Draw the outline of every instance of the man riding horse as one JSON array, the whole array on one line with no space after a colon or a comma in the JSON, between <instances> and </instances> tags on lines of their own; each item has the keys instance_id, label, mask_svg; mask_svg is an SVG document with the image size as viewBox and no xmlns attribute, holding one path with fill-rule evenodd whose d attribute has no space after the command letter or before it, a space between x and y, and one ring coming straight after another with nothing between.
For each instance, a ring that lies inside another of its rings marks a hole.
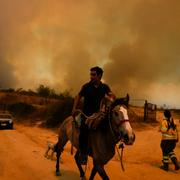
<instances>
[{"instance_id":1,"label":"man riding horse","mask_svg":"<svg viewBox=\"0 0 180 180\"><path fill-rule=\"evenodd\" d=\"M81 90L75 98L73 107L72 112L73 117L75 116L76 110L79 103L82 97L84 98L83 107L83 112L86 116L90 116L94 113L96 113L100 111L100 106L101 102L104 97L108 98L108 99L113 101L115 98L115 96L111 91L108 85L104 83L103 84L101 80L103 73L103 69L97 66L96 67L92 67L90 70L90 81L82 86ZM87 154L88 136L88 127L85 122L86 120L87 119L83 116L81 116L81 122L79 139L80 159L81 164L86 164L87 160Z\"/></svg>"}]
</instances>

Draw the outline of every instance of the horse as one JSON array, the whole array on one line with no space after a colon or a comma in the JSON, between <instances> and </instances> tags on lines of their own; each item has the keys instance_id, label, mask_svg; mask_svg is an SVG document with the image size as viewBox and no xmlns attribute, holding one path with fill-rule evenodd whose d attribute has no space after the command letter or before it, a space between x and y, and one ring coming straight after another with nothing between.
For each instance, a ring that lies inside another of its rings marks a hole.
<instances>
[{"instance_id":1,"label":"horse","mask_svg":"<svg viewBox=\"0 0 180 180\"><path fill-rule=\"evenodd\" d=\"M115 152L115 147L117 143L121 140L123 142L127 145L132 145L135 140L135 135L132 129L130 124L129 119L127 112L127 108L129 100L129 96L125 98L120 98L111 103L107 109L106 115L102 122L98 126L96 129L89 129L88 138L88 155L92 157L93 161L93 168L92 168L89 180L93 180L97 172L103 180L109 180L109 178L105 171L104 166L114 156ZM77 149L74 158L80 173L81 180L86 179L85 174L79 160L79 149L78 145L79 141L79 128L75 125L73 116L68 116L70 117L66 118L60 126L59 136L56 148L56 154L57 158L56 165L56 175L61 175L59 167L59 162L60 156L63 151L63 149L69 139L72 145Z\"/></svg>"}]
</instances>

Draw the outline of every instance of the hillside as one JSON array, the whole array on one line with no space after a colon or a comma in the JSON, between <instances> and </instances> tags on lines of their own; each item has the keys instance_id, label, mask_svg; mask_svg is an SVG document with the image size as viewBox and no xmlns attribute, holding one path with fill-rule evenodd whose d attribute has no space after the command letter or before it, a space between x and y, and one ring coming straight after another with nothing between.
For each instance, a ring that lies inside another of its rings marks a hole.
<instances>
[{"instance_id":1,"label":"hillside","mask_svg":"<svg viewBox=\"0 0 180 180\"><path fill-rule=\"evenodd\" d=\"M70 115L72 107L73 99L73 98L69 96L61 98L62 99L48 98L32 95L25 95L13 92L0 92L0 110L9 110L14 116L17 121L33 125L34 124L42 124L48 127L57 127L64 119L65 118ZM130 105L129 108L128 112L131 122L137 125L138 124L143 126L147 123L152 124L159 122L162 118L162 114L163 110L157 109L155 118L153 119L148 119L144 122L144 108L142 107L134 106ZM177 110L172 110L173 117L176 119L180 119L180 110L175 109Z\"/></svg>"},{"instance_id":2,"label":"hillside","mask_svg":"<svg viewBox=\"0 0 180 180\"><path fill-rule=\"evenodd\" d=\"M19 122L32 124L32 125L37 123L39 124L43 124L48 127L49 126L55 126L59 124L66 117L70 114L72 107L73 98L69 96L62 97L61 99L49 98L42 97L35 95L32 96L28 95L23 95L18 93L12 92L8 93L2 92L0 92L0 110L3 111L3 110L10 111L13 115L16 121Z\"/></svg>"}]
</instances>

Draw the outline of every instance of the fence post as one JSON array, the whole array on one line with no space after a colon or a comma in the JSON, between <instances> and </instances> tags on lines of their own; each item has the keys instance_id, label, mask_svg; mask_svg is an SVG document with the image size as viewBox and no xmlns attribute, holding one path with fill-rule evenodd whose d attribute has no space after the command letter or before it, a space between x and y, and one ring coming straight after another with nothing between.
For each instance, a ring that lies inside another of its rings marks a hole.
<instances>
[{"instance_id":1,"label":"fence post","mask_svg":"<svg viewBox=\"0 0 180 180\"><path fill-rule=\"evenodd\" d=\"M146 121L148 116L148 104L147 100L145 100L144 107L144 121Z\"/></svg>"}]
</instances>

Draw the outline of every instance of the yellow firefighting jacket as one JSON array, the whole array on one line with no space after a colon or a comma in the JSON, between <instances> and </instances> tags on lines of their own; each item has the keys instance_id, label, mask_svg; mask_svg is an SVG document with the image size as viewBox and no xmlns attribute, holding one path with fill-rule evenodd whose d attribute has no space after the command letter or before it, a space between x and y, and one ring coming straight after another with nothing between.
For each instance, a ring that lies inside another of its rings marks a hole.
<instances>
[{"instance_id":1,"label":"yellow firefighting jacket","mask_svg":"<svg viewBox=\"0 0 180 180\"><path fill-rule=\"evenodd\" d=\"M159 129L162 134L162 140L177 140L178 138L178 136L177 125L175 129L171 128L171 126L168 130L168 124L167 119L163 119L162 123L161 121L160 129Z\"/></svg>"}]
</instances>

